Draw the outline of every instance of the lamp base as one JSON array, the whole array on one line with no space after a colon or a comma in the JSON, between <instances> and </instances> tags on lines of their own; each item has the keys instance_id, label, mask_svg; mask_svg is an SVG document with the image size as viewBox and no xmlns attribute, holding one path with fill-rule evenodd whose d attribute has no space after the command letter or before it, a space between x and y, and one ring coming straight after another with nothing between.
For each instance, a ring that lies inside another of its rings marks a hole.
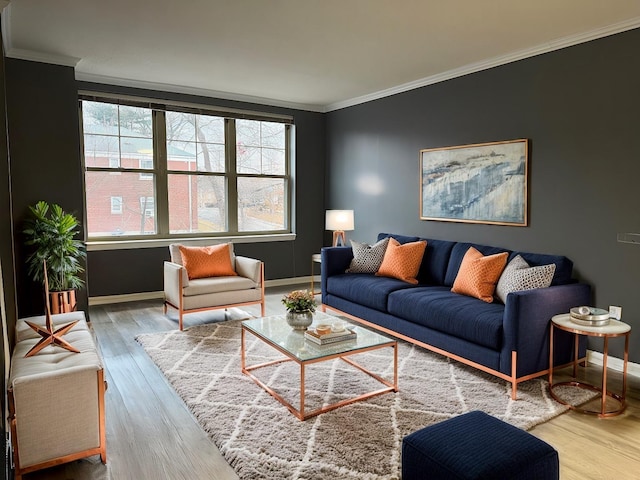
<instances>
[{"instance_id":1,"label":"lamp base","mask_svg":"<svg viewBox=\"0 0 640 480\"><path fill-rule=\"evenodd\" d=\"M346 240L345 231L341 230L337 230L333 232L333 245L334 247L339 246L345 246L346 244Z\"/></svg>"}]
</instances>

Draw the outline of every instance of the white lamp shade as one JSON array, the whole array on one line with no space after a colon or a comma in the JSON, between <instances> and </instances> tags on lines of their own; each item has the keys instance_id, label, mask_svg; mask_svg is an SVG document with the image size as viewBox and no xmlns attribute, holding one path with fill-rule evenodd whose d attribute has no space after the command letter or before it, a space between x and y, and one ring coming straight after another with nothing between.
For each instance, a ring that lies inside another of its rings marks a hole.
<instances>
[{"instance_id":1,"label":"white lamp shade","mask_svg":"<svg viewBox=\"0 0 640 480\"><path fill-rule=\"evenodd\" d=\"M349 231L354 230L354 210L326 210L326 223L325 225L327 230L340 231Z\"/></svg>"}]
</instances>

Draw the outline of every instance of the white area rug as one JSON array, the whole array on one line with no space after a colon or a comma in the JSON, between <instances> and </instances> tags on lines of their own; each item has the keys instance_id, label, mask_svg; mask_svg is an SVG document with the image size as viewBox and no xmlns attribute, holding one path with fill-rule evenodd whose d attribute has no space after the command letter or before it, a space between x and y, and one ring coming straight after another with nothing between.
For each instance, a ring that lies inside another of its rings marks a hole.
<instances>
[{"instance_id":1,"label":"white area rug","mask_svg":"<svg viewBox=\"0 0 640 480\"><path fill-rule=\"evenodd\" d=\"M421 348L402 342L399 349L399 391L352 404L301 422L282 405L240 371L240 320L232 320L171 332L139 335L137 340L161 370L224 456L242 479L400 479L402 437L426 426L472 410L481 410L523 429L528 429L568 410L549 397L546 380L536 379L520 384L516 402L510 399L510 384ZM375 381L339 359L309 366L306 371L307 409L313 408L377 388ZM273 387L295 406L299 397L299 367L291 362L253 371L260 379ZM392 348L357 355L354 360L386 378L392 378ZM280 357L279 353L251 335L247 335L248 365ZM569 389L561 395L576 404L586 401L593 394L576 389Z\"/></svg>"}]
</instances>

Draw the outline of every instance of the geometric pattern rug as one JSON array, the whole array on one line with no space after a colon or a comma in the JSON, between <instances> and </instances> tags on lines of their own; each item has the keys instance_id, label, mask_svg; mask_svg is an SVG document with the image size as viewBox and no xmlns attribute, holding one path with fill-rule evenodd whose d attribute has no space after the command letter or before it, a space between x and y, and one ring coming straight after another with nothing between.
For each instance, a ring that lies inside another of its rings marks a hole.
<instances>
[{"instance_id":1,"label":"geometric pattern rug","mask_svg":"<svg viewBox=\"0 0 640 480\"><path fill-rule=\"evenodd\" d=\"M398 360L399 390L348 405L303 421L298 420L281 404L240 371L240 320L232 320L166 332L139 335L136 339L162 372L241 479L295 479L316 480L333 478L378 480L399 479L401 466L401 443L404 436L421 428L473 410L481 410L522 429L529 429L562 413L569 408L554 401L548 394L548 383L542 377L518 384L518 400L510 400L510 384L480 371L408 343L399 341ZM341 360L337 359L306 366L306 408L311 409L378 388L379 383ZM299 405L299 368L292 362L284 362L252 372L294 405ZM392 348L387 348L352 356L355 361L388 380L393 377ZM246 337L248 365L282 357L277 351L248 333ZM594 394L574 387L557 393L574 405L588 401Z\"/></svg>"}]
</instances>

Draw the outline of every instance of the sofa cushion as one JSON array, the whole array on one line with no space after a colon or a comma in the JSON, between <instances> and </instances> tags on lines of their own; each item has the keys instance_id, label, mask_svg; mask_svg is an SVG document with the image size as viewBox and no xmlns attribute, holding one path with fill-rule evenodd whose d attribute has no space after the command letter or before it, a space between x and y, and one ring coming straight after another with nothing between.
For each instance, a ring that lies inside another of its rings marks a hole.
<instances>
[{"instance_id":1,"label":"sofa cushion","mask_svg":"<svg viewBox=\"0 0 640 480\"><path fill-rule=\"evenodd\" d=\"M462 296L451 292L448 287L441 286L419 287L394 291L389 294L388 305L388 313L412 322L495 350L499 350L502 346L504 305L497 303L487 303L472 297Z\"/></svg>"},{"instance_id":2,"label":"sofa cushion","mask_svg":"<svg viewBox=\"0 0 640 480\"><path fill-rule=\"evenodd\" d=\"M392 237L389 242L381 265L376 275L395 278L413 284L418 284L417 276L424 254L427 242L424 240L402 244Z\"/></svg>"},{"instance_id":3,"label":"sofa cushion","mask_svg":"<svg viewBox=\"0 0 640 480\"><path fill-rule=\"evenodd\" d=\"M327 285L326 290L328 294L337 296L358 304L384 312L387 308L387 298L390 292L400 289L409 288L413 288L412 284L396 279L384 277L377 277L372 274L345 274L332 275L327 280Z\"/></svg>"},{"instance_id":4,"label":"sofa cushion","mask_svg":"<svg viewBox=\"0 0 640 480\"><path fill-rule=\"evenodd\" d=\"M260 287L251 279L239 276L231 276L229 277L212 277L196 279L189 282L189 286L183 289L183 296L188 297L215 293L246 290Z\"/></svg>"},{"instance_id":5,"label":"sofa cushion","mask_svg":"<svg viewBox=\"0 0 640 480\"><path fill-rule=\"evenodd\" d=\"M554 263L534 267L530 267L528 263L519 255L516 255L507 265L501 275L496 287L496 297L505 304L507 297L510 292L529 290L539 288L545 288L550 286L553 278L556 267Z\"/></svg>"},{"instance_id":6,"label":"sofa cushion","mask_svg":"<svg viewBox=\"0 0 640 480\"><path fill-rule=\"evenodd\" d=\"M350 263L349 268L345 271L348 273L376 273L382 263L387 247L390 238L387 237L372 245L351 240L353 255L354 256Z\"/></svg>"},{"instance_id":7,"label":"sofa cushion","mask_svg":"<svg viewBox=\"0 0 640 480\"><path fill-rule=\"evenodd\" d=\"M449 260L445 277L444 285L452 287L458 273L460 266L465 255L469 248L469 247L473 247L484 255L486 256L504 252L510 252L509 250L502 248L464 242L459 242L453 246Z\"/></svg>"},{"instance_id":8,"label":"sofa cushion","mask_svg":"<svg viewBox=\"0 0 640 480\"><path fill-rule=\"evenodd\" d=\"M510 260L519 255L532 267L551 264L554 263L556 267L551 285L561 285L575 282L572 277L573 262L565 256L559 255L541 254L515 251L510 254Z\"/></svg>"},{"instance_id":9,"label":"sofa cushion","mask_svg":"<svg viewBox=\"0 0 640 480\"><path fill-rule=\"evenodd\" d=\"M455 242L443 240L430 239L426 239L427 245L420 269L417 277L420 284L433 285L444 285L445 281L445 277L450 256Z\"/></svg>"}]
</instances>

